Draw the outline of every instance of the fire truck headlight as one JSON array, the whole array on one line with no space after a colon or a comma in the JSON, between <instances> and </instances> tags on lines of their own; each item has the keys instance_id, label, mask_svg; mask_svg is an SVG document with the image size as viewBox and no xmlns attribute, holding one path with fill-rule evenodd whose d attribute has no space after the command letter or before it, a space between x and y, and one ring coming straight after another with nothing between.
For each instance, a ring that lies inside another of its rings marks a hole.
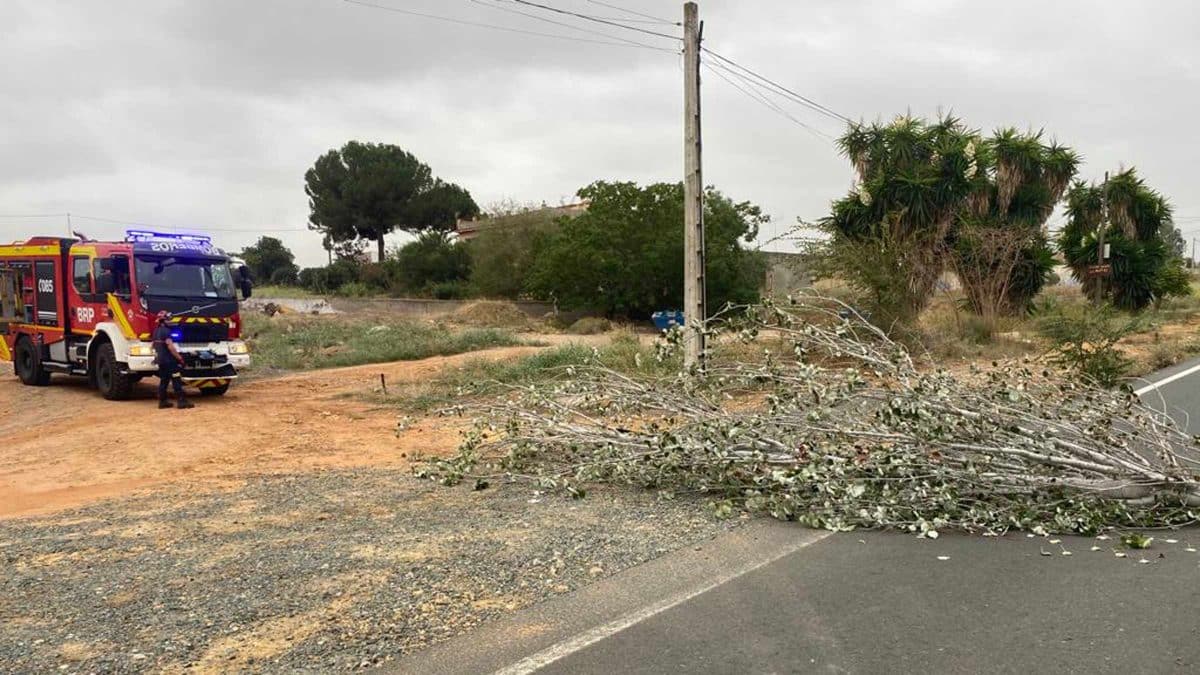
<instances>
[{"instance_id":1,"label":"fire truck headlight","mask_svg":"<svg viewBox=\"0 0 1200 675\"><path fill-rule=\"evenodd\" d=\"M249 347L245 342L239 341L231 343L229 347L229 354L234 355L243 355L250 353Z\"/></svg>"},{"instance_id":2,"label":"fire truck headlight","mask_svg":"<svg viewBox=\"0 0 1200 675\"><path fill-rule=\"evenodd\" d=\"M153 356L153 349L152 345L138 344L130 345L130 356L142 357Z\"/></svg>"}]
</instances>

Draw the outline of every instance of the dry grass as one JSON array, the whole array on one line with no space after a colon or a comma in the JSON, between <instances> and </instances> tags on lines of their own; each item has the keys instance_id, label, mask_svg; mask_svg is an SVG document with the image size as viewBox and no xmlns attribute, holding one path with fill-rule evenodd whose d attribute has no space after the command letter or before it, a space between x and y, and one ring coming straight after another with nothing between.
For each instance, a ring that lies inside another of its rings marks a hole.
<instances>
[{"instance_id":1,"label":"dry grass","mask_svg":"<svg viewBox=\"0 0 1200 675\"><path fill-rule=\"evenodd\" d=\"M963 307L964 296L961 291L939 291L920 318L916 333L910 341L916 354L924 353L929 364L944 367L1046 354L1050 345L1036 330L1036 315L1003 317L994 325L989 325ZM1191 296L1170 299L1142 313L1143 326L1119 342L1120 350L1134 362L1132 376L1140 376L1171 366L1200 354L1200 283L1196 283ZM1068 309L1088 303L1078 286L1060 284L1045 288L1035 301L1035 306L1045 311ZM823 280L817 290L832 297L847 298L853 296L851 290L834 280Z\"/></svg>"},{"instance_id":2,"label":"dry grass","mask_svg":"<svg viewBox=\"0 0 1200 675\"><path fill-rule=\"evenodd\" d=\"M595 317L584 317L573 323L567 330L568 333L576 335L594 335L609 332L614 327L608 319Z\"/></svg>"},{"instance_id":3,"label":"dry grass","mask_svg":"<svg viewBox=\"0 0 1200 675\"><path fill-rule=\"evenodd\" d=\"M483 328L501 328L518 331L525 331L532 330L535 325L534 321L514 304L510 302L481 300L466 305L455 311L448 319L452 322L468 326Z\"/></svg>"}]
</instances>

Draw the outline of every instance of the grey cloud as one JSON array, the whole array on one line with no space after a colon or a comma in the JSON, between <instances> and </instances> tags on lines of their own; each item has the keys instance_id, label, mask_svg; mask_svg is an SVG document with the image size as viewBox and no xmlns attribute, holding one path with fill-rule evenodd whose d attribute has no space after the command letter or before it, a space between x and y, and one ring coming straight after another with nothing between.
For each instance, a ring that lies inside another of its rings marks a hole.
<instances>
[{"instance_id":1,"label":"grey cloud","mask_svg":"<svg viewBox=\"0 0 1200 675\"><path fill-rule=\"evenodd\" d=\"M558 201L594 179L678 180L681 170L681 65L676 55L499 33L358 7L336 0L112 0L10 0L0 7L0 93L0 213L72 211L168 225L252 230L303 228L308 217L301 176L317 155L352 138L400 144L430 163L438 174L469 187L478 200ZM1191 191L1199 142L1185 132L1197 102L1200 50L1194 40L1200 9L1187 2L1011 2L1000 5L950 0L883 2L701 1L708 46L854 118L886 118L909 109L920 115L949 109L985 130L1004 124L1039 127L1086 155L1085 176L1096 177L1122 163L1138 165L1149 180L1172 198L1180 215L1200 215L1200 199ZM818 216L849 186L850 169L834 148L704 72L706 179L734 197L758 202L775 216L777 227ZM565 29L491 10L469 0L372 0L381 4L540 31L566 33ZM315 233L279 234L311 265L324 259ZM38 226L62 229L61 223L0 220L0 241L25 236ZM682 4L671 0L626 0L643 12L676 18ZM841 132L838 122L796 108L796 117L830 135ZM546 0L550 4L608 15L615 13L583 0ZM217 233L229 248L253 242L251 232ZM115 237L121 227L92 222L96 234ZM664 45L666 41L629 33L630 38Z\"/></svg>"}]
</instances>

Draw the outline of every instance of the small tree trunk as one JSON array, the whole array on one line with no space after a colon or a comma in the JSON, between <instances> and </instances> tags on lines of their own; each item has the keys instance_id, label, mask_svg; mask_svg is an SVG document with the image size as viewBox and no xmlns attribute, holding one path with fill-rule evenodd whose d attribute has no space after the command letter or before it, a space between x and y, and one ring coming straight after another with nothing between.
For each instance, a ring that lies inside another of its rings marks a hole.
<instances>
[{"instance_id":1,"label":"small tree trunk","mask_svg":"<svg viewBox=\"0 0 1200 675\"><path fill-rule=\"evenodd\" d=\"M385 249L384 236L380 235L377 240L378 254L377 262L381 263L384 262L385 256Z\"/></svg>"}]
</instances>

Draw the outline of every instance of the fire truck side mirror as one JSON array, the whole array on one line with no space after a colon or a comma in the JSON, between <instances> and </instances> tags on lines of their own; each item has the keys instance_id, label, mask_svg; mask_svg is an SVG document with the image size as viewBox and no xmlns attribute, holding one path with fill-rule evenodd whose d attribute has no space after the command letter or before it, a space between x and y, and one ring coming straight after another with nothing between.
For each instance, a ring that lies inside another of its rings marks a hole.
<instances>
[{"instance_id":1,"label":"fire truck side mirror","mask_svg":"<svg viewBox=\"0 0 1200 675\"><path fill-rule=\"evenodd\" d=\"M244 299L251 298L253 285L250 271L248 267L243 265L239 265L235 267L236 280Z\"/></svg>"}]
</instances>

